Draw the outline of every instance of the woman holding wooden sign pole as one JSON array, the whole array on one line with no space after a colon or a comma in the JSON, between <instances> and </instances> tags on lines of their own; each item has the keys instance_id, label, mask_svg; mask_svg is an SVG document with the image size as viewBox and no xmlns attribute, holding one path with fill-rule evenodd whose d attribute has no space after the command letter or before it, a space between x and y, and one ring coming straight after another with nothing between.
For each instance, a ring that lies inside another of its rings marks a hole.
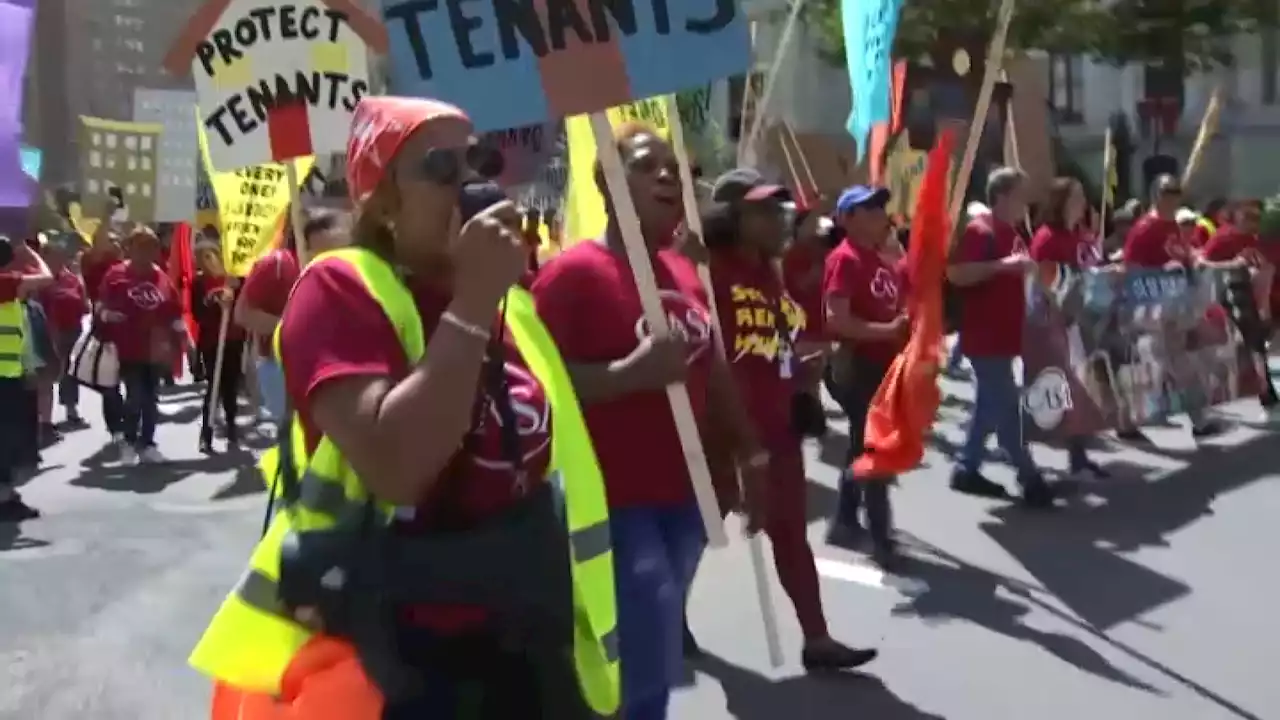
<instances>
[{"instance_id":1,"label":"woman holding wooden sign pole","mask_svg":"<svg viewBox=\"0 0 1280 720\"><path fill-rule=\"evenodd\" d=\"M708 299L693 263L669 247L684 219L683 189L673 148L645 126L631 125L616 132L616 145L672 335L653 339L643 314L641 299L624 247L613 195L606 190L604 171L597 165L596 182L606 200L609 223L603 239L576 244L542 268L533 288L539 311L566 358L606 480L614 547L623 689L626 720L665 719L671 689L683 674L683 604L706 539L675 419L665 392L666 386L684 381L698 423L721 422L745 481L751 528L762 526L754 502L771 460L759 442L738 397L729 369L715 348Z\"/></svg>"}]
</instances>

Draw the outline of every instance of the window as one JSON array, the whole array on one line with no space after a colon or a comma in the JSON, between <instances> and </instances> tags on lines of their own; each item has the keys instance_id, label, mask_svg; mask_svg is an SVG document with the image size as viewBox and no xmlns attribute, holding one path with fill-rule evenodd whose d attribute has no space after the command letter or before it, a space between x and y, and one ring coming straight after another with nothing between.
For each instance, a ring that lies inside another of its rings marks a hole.
<instances>
[{"instance_id":1,"label":"window","mask_svg":"<svg viewBox=\"0 0 1280 720\"><path fill-rule=\"evenodd\" d=\"M123 40L122 41L122 45L127 49L137 53L144 53L144 44L140 40L128 38Z\"/></svg>"},{"instance_id":2,"label":"window","mask_svg":"<svg viewBox=\"0 0 1280 720\"><path fill-rule=\"evenodd\" d=\"M115 149L117 146L117 136L112 133L108 133L105 137L105 144L108 149Z\"/></svg>"},{"instance_id":3,"label":"window","mask_svg":"<svg viewBox=\"0 0 1280 720\"><path fill-rule=\"evenodd\" d=\"M145 152L150 151L152 147L152 138L148 136L144 136L140 138L140 149Z\"/></svg>"},{"instance_id":4,"label":"window","mask_svg":"<svg viewBox=\"0 0 1280 720\"><path fill-rule=\"evenodd\" d=\"M147 183L143 183L141 186L141 195L147 198L151 197L152 189L151 185Z\"/></svg>"},{"instance_id":5,"label":"window","mask_svg":"<svg viewBox=\"0 0 1280 720\"><path fill-rule=\"evenodd\" d=\"M124 137L124 147L129 150L135 150L137 146L137 137L131 135Z\"/></svg>"},{"instance_id":6,"label":"window","mask_svg":"<svg viewBox=\"0 0 1280 720\"><path fill-rule=\"evenodd\" d=\"M152 168L152 164L150 156L143 156L140 158L141 168L144 171L150 171Z\"/></svg>"},{"instance_id":7,"label":"window","mask_svg":"<svg viewBox=\"0 0 1280 720\"><path fill-rule=\"evenodd\" d=\"M133 155L129 155L126 159L126 169L129 171L133 171L137 170L137 157Z\"/></svg>"},{"instance_id":8,"label":"window","mask_svg":"<svg viewBox=\"0 0 1280 720\"><path fill-rule=\"evenodd\" d=\"M91 133L91 142L92 146L97 147L101 145L102 139L101 135L97 132Z\"/></svg>"},{"instance_id":9,"label":"window","mask_svg":"<svg viewBox=\"0 0 1280 720\"><path fill-rule=\"evenodd\" d=\"M133 183L127 183L125 188L125 192L126 196L132 196L136 194L137 190L137 186Z\"/></svg>"},{"instance_id":10,"label":"window","mask_svg":"<svg viewBox=\"0 0 1280 720\"><path fill-rule=\"evenodd\" d=\"M97 179L89 178L86 182L86 187L89 194L97 194L100 188Z\"/></svg>"},{"instance_id":11,"label":"window","mask_svg":"<svg viewBox=\"0 0 1280 720\"><path fill-rule=\"evenodd\" d=\"M109 154L105 156L105 165L106 169L116 169L116 158L114 154Z\"/></svg>"},{"instance_id":12,"label":"window","mask_svg":"<svg viewBox=\"0 0 1280 720\"><path fill-rule=\"evenodd\" d=\"M1260 30L1261 45L1260 68L1260 79L1261 83L1260 96L1263 105L1273 105L1280 104L1280 31L1273 27Z\"/></svg>"},{"instance_id":13,"label":"window","mask_svg":"<svg viewBox=\"0 0 1280 720\"><path fill-rule=\"evenodd\" d=\"M1080 56L1062 55L1049 55L1049 97L1058 121L1065 123L1078 123L1083 121L1083 61Z\"/></svg>"},{"instance_id":14,"label":"window","mask_svg":"<svg viewBox=\"0 0 1280 720\"><path fill-rule=\"evenodd\" d=\"M97 150L92 150L89 155L89 163L90 167L97 168L101 167L102 159L101 152Z\"/></svg>"}]
</instances>

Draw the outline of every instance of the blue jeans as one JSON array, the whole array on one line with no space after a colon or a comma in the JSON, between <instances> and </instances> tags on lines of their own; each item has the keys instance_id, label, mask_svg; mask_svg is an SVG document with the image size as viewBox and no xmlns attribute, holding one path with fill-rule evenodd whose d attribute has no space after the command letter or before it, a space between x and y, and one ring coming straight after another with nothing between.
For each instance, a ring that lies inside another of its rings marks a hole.
<instances>
[{"instance_id":1,"label":"blue jeans","mask_svg":"<svg viewBox=\"0 0 1280 720\"><path fill-rule=\"evenodd\" d=\"M976 387L976 400L971 416L960 464L962 470L972 473L979 472L984 457L987 438L995 431L999 445L1007 454L1018 471L1019 478L1035 475L1037 471L1030 457L1022 426L1020 407L1021 395L1013 374L1013 357L968 357L973 370Z\"/></svg>"},{"instance_id":2,"label":"blue jeans","mask_svg":"<svg viewBox=\"0 0 1280 720\"><path fill-rule=\"evenodd\" d=\"M157 364L125 362L121 364L120 375L124 390L124 399L122 413L122 432L127 443L139 449L154 446L155 431L159 416L158 403L158 394L160 382L165 373L165 368Z\"/></svg>"},{"instance_id":3,"label":"blue jeans","mask_svg":"<svg viewBox=\"0 0 1280 720\"><path fill-rule=\"evenodd\" d=\"M70 412L77 410L79 399L79 383L66 372L73 349L80 336L80 328L61 331L56 339L60 356L63 360L63 371L60 375L58 383L58 403Z\"/></svg>"},{"instance_id":4,"label":"blue jeans","mask_svg":"<svg viewBox=\"0 0 1280 720\"><path fill-rule=\"evenodd\" d=\"M696 505L691 503L685 506L613 509L610 514L616 583L620 658L622 671L623 720L666 720L671 688L679 682L684 664L682 632L685 600L706 542L702 521Z\"/></svg>"},{"instance_id":5,"label":"blue jeans","mask_svg":"<svg viewBox=\"0 0 1280 720\"><path fill-rule=\"evenodd\" d=\"M256 370L262 401L275 421L282 423L286 421L286 392L283 373L279 365L272 359L259 358L256 362Z\"/></svg>"}]
</instances>

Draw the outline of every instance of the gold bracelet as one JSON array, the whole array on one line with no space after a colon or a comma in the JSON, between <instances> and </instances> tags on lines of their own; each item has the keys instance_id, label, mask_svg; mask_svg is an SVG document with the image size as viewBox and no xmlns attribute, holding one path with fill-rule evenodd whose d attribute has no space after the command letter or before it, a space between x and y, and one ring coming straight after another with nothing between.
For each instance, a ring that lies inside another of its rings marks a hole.
<instances>
[{"instance_id":1,"label":"gold bracelet","mask_svg":"<svg viewBox=\"0 0 1280 720\"><path fill-rule=\"evenodd\" d=\"M441 315L441 321L457 329L470 336L484 341L488 341L490 337L490 331L478 325L466 321L460 318L451 312L447 311Z\"/></svg>"}]
</instances>

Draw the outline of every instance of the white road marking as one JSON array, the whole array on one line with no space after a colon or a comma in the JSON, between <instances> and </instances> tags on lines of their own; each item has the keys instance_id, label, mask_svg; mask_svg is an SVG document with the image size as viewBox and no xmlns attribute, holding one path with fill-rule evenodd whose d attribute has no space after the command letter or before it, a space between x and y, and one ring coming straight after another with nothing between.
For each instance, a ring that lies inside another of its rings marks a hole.
<instances>
[{"instance_id":1,"label":"white road marking","mask_svg":"<svg viewBox=\"0 0 1280 720\"><path fill-rule=\"evenodd\" d=\"M858 563L849 563L822 558L816 558L816 568L819 575L826 578L853 583L880 590L894 590L907 595L918 595L928 591L928 584L920 580L891 575L869 565Z\"/></svg>"}]
</instances>

